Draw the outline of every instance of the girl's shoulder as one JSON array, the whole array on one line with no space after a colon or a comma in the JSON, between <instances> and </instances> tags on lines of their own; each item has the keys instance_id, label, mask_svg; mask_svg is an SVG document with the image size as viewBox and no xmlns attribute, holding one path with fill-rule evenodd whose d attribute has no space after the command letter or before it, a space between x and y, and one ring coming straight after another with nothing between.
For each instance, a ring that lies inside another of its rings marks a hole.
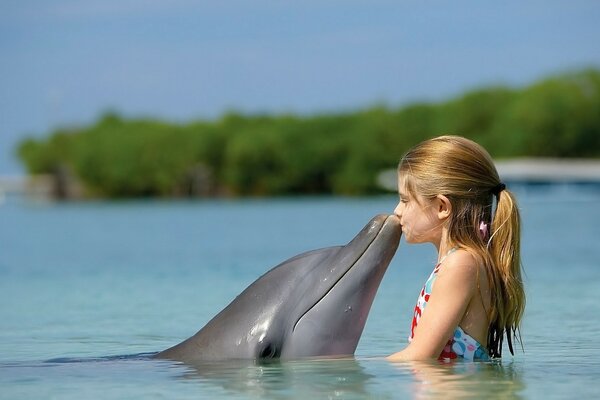
<instances>
[{"instance_id":1,"label":"girl's shoulder","mask_svg":"<svg viewBox=\"0 0 600 400\"><path fill-rule=\"evenodd\" d=\"M474 254L465 249L458 249L447 256L440 267L438 275L438 279L461 282L470 286L471 284L475 285L477 281L478 271L480 267L480 263Z\"/></svg>"}]
</instances>

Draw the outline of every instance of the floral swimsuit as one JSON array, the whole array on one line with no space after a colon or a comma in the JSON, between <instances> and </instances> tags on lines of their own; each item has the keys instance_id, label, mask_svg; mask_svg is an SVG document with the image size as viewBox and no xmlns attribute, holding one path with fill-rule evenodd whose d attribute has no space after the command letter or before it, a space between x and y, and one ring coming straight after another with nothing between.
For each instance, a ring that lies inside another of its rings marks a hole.
<instances>
[{"instance_id":1,"label":"floral swimsuit","mask_svg":"<svg viewBox=\"0 0 600 400\"><path fill-rule=\"evenodd\" d=\"M453 336L448 341L438 359L455 359L459 357L471 361L486 361L490 359L486 349L476 340L469 335L459 325L455 330ZM443 261L449 255L456 251L456 248L453 248L439 261L430 275L421 291L416 304L412 321L409 343L414 337L414 331L426 306L431 294L433 284Z\"/></svg>"}]
</instances>

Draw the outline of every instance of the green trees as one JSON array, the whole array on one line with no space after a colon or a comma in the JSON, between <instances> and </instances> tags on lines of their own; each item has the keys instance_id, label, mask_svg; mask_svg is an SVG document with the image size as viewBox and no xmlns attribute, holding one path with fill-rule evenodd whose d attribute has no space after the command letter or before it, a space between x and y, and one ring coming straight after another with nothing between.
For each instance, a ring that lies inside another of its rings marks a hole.
<instances>
[{"instance_id":1,"label":"green trees","mask_svg":"<svg viewBox=\"0 0 600 400\"><path fill-rule=\"evenodd\" d=\"M30 173L64 174L66 170L81 183L89 196L104 197L248 195L331 194L361 195L378 192L375 176L382 170L394 167L404 152L423 139L448 133L459 134L481 142L495 158L522 156L567 157L600 157L600 71L588 70L549 78L521 90L498 87L485 88L471 91L458 98L436 104L418 103L395 109L376 107L351 113L307 116L283 115L247 115L229 113L214 121L198 121L187 124L175 124L149 119L123 119L115 114L105 114L92 126L55 131L44 139L26 139L18 146L18 154Z\"/></svg>"},{"instance_id":2,"label":"green trees","mask_svg":"<svg viewBox=\"0 0 600 400\"><path fill-rule=\"evenodd\" d=\"M544 157L600 157L600 72L590 70L574 74L547 79L523 90L497 119L491 135L497 139L502 136L512 136L513 147L503 149L503 156L522 155Z\"/></svg>"}]
</instances>

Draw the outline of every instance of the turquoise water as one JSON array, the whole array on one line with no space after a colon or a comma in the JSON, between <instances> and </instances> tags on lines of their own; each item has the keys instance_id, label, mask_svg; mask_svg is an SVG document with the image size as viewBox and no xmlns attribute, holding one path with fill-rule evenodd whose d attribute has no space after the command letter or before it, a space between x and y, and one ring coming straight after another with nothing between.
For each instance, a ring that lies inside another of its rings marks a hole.
<instances>
[{"instance_id":1,"label":"turquoise water","mask_svg":"<svg viewBox=\"0 0 600 400\"><path fill-rule=\"evenodd\" d=\"M322 361L311 360L266 364L227 362L193 367L168 361L152 361L142 354L159 351L193 334L257 277L281 261L306 250L347 243L373 215L393 210L396 196L359 199L325 198L179 202L133 202L61 204L39 203L9 197L0 207L0 398L14 399L47 398L261 398L380 398L481 397L566 398L578 395L588 398L600 395L597 383L600 378L600 245L600 188L596 186L517 186L523 218L523 255L528 303L523 326L524 352L518 349L514 358L507 354L502 362L473 364L387 363L382 357L401 348L406 344L412 307L436 257L433 246L412 246L402 243L381 285L354 358Z\"/></svg>"}]
</instances>

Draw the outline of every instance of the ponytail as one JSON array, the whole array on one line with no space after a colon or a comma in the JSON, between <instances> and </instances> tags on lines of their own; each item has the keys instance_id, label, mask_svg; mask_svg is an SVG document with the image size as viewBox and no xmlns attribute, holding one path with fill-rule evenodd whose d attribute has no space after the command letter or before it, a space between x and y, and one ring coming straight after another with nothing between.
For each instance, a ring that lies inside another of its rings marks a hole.
<instances>
[{"instance_id":1,"label":"ponytail","mask_svg":"<svg viewBox=\"0 0 600 400\"><path fill-rule=\"evenodd\" d=\"M492 223L492 234L488 243L492 263L495 267L492 288L492 301L495 306L489 329L487 346L491 357L501 357L503 338L505 333L510 352L514 355L513 343L515 338L522 344L520 333L520 324L525 306L525 295L521 273L520 246L520 217L515 198L513 194L502 187L496 195L497 199L496 211Z\"/></svg>"}]
</instances>

